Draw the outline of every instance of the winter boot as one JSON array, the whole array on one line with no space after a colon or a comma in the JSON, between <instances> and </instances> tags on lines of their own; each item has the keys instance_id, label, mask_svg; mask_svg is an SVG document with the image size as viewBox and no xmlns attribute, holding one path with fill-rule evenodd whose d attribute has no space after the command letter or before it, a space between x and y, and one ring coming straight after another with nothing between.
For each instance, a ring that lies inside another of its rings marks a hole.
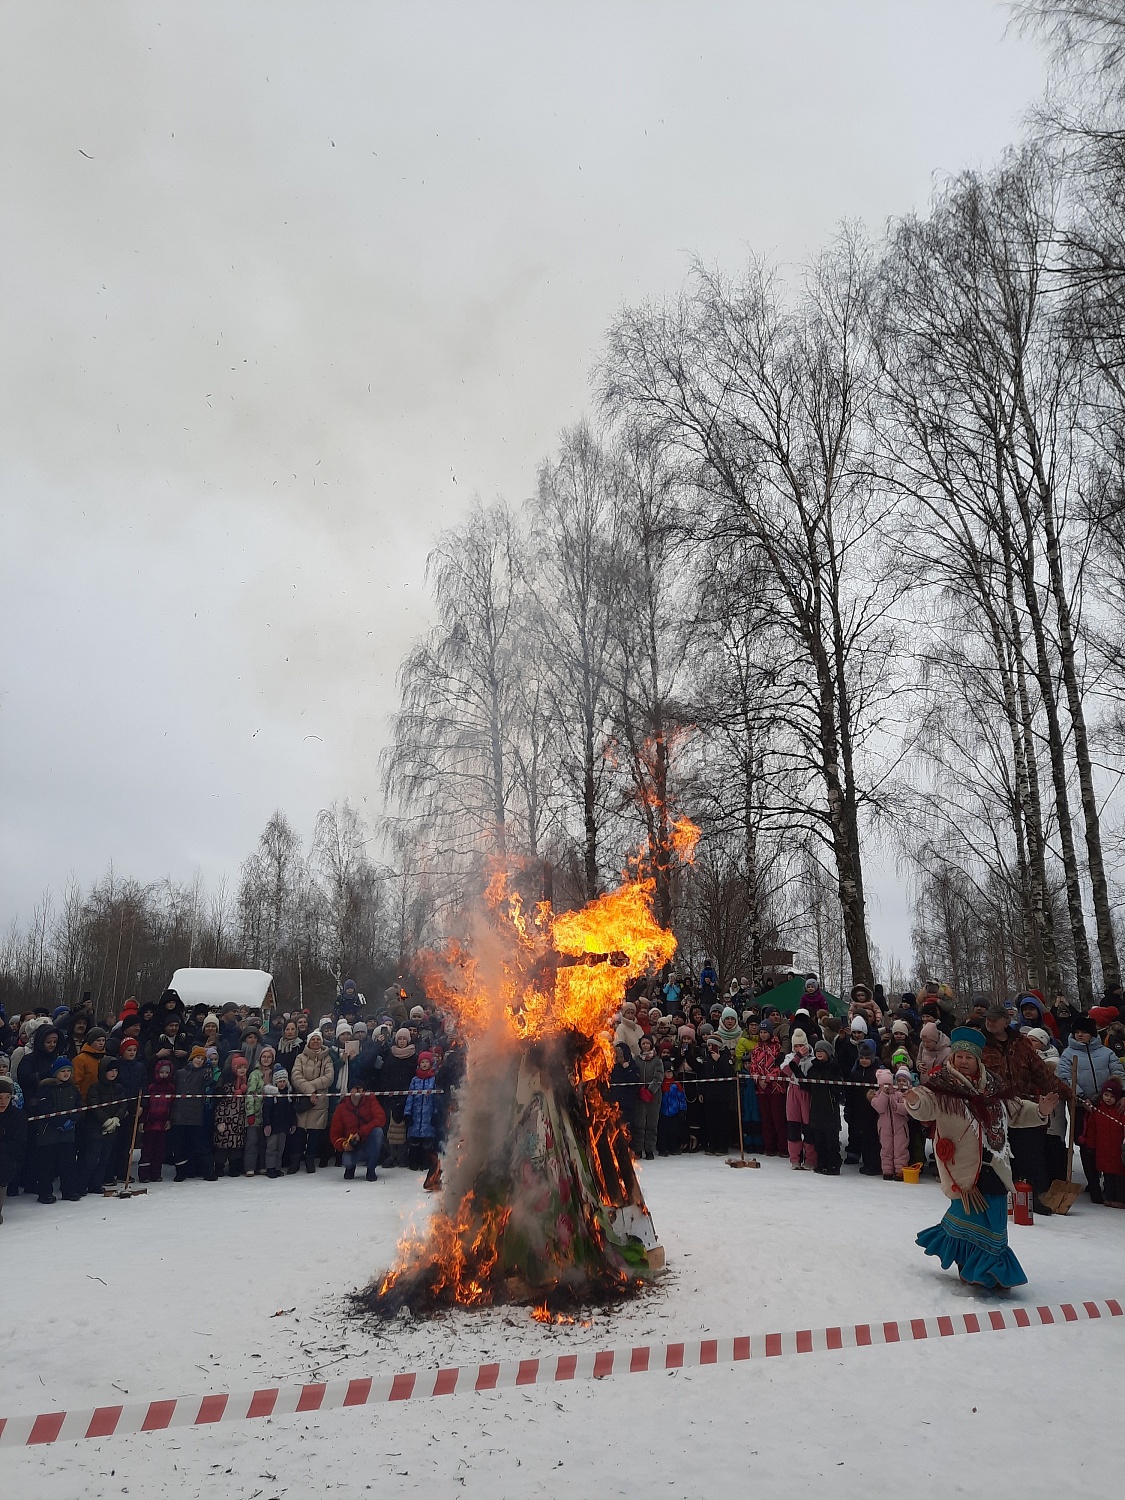
<instances>
[{"instance_id":1,"label":"winter boot","mask_svg":"<svg viewBox=\"0 0 1125 1500\"><path fill-rule=\"evenodd\" d=\"M343 1177L345 1181L350 1181L354 1179L356 1170L355 1165L350 1165L344 1169Z\"/></svg>"}]
</instances>

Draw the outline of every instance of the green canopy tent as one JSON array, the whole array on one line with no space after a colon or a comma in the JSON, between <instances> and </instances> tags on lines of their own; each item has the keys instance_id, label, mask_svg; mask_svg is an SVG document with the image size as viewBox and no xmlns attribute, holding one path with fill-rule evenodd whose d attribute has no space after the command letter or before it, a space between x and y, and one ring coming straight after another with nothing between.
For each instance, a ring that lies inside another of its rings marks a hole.
<instances>
[{"instance_id":1,"label":"green canopy tent","mask_svg":"<svg viewBox=\"0 0 1125 1500\"><path fill-rule=\"evenodd\" d=\"M760 1007L774 1006L784 1014L791 1015L800 1005L804 991L805 975L793 975L786 980L755 999ZM822 990L831 1014L842 1017L847 1015L848 1005L838 997Z\"/></svg>"}]
</instances>

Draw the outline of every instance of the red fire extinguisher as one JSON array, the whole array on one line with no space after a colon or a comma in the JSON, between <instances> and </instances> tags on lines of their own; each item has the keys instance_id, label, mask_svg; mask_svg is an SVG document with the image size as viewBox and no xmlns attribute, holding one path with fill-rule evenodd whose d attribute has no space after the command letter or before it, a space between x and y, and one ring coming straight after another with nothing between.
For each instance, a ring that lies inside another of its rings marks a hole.
<instances>
[{"instance_id":1,"label":"red fire extinguisher","mask_svg":"<svg viewBox=\"0 0 1125 1500\"><path fill-rule=\"evenodd\" d=\"M1026 1182L1015 1182L1014 1187L1014 1222L1018 1225L1031 1226L1034 1222L1033 1197L1033 1187Z\"/></svg>"}]
</instances>

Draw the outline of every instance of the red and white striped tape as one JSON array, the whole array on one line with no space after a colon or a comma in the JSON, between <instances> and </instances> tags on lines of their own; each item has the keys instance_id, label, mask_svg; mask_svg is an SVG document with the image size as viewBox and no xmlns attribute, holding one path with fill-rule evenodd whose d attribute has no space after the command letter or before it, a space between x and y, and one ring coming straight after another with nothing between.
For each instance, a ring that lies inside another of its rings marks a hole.
<instances>
[{"instance_id":1,"label":"red and white striped tape","mask_svg":"<svg viewBox=\"0 0 1125 1500\"><path fill-rule=\"evenodd\" d=\"M1113 1299L1047 1306L1026 1306L778 1333L506 1360L469 1366L267 1388L228 1394L200 1395L0 1419L0 1446L27 1446L277 1416L314 1413L331 1409L605 1378L613 1375L670 1371L782 1356L923 1341L956 1336L1125 1317L1121 1303Z\"/></svg>"}]
</instances>

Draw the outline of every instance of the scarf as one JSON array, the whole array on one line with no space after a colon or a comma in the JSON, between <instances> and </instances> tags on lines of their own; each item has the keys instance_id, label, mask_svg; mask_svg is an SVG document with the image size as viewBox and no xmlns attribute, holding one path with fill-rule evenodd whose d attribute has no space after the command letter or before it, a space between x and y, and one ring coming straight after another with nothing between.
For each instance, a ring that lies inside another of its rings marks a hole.
<instances>
[{"instance_id":1,"label":"scarf","mask_svg":"<svg viewBox=\"0 0 1125 1500\"><path fill-rule=\"evenodd\" d=\"M948 1059L926 1083L946 1114L960 1115L977 1133L979 1151L977 1168L971 1184L963 1185L956 1182L950 1170L958 1142L951 1137L942 1135L935 1124L934 1153L943 1162L966 1211L984 1211L987 1202L977 1186L985 1147L994 1155L1003 1156L1008 1152L1007 1117L1004 1100L1012 1097L1010 1092L998 1088L982 1066L979 1081L972 1080L955 1068Z\"/></svg>"}]
</instances>

